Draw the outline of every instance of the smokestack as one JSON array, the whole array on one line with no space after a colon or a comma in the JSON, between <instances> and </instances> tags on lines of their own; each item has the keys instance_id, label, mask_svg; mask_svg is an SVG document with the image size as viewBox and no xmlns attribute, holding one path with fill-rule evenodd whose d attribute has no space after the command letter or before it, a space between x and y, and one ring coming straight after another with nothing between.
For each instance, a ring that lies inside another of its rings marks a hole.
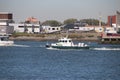
<instances>
[{"instance_id":1,"label":"smokestack","mask_svg":"<svg viewBox=\"0 0 120 80\"><path fill-rule=\"evenodd\" d=\"M118 11L116 11L116 28L117 32L120 32L118 28L119 25L120 27L120 12Z\"/></svg>"}]
</instances>

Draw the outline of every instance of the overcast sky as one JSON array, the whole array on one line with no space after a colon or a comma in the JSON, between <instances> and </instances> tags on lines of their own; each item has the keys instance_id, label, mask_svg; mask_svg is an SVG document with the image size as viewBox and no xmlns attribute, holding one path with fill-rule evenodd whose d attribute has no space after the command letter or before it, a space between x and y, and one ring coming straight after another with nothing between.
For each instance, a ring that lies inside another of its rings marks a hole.
<instances>
[{"instance_id":1,"label":"overcast sky","mask_svg":"<svg viewBox=\"0 0 120 80\"><path fill-rule=\"evenodd\" d=\"M48 20L54 20L61 21L61 22L69 18L75 18L79 20L81 19L88 18L92 18L99 19L99 15L101 15L103 21L107 21L107 17L108 15L112 15L116 14L117 9L119 12L120 10L120 0L0 0L0 12L9 12L13 13L14 20L19 22L21 21L25 21L25 19L32 16L36 18L42 22Z\"/></svg>"}]
</instances>

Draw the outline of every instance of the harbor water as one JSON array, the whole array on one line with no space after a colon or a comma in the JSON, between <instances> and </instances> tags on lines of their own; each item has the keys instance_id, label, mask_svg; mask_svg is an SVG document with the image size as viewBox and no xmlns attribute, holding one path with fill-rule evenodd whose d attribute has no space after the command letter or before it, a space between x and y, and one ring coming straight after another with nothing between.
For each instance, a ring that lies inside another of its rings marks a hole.
<instances>
[{"instance_id":1,"label":"harbor water","mask_svg":"<svg viewBox=\"0 0 120 80\"><path fill-rule=\"evenodd\" d=\"M88 50L68 50L50 49L46 49L45 46L46 42L32 41L15 41L15 44L12 46L6 47L8 46L0 47L0 80L120 80L120 45L100 44L93 42L86 42L87 44L91 46L92 47Z\"/></svg>"}]
</instances>

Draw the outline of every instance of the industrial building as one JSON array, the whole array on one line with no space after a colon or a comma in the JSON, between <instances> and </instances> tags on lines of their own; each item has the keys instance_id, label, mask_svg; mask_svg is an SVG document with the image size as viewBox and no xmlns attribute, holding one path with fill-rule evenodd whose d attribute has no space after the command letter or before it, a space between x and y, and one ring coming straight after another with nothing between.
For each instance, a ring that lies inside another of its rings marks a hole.
<instances>
[{"instance_id":1,"label":"industrial building","mask_svg":"<svg viewBox=\"0 0 120 80\"><path fill-rule=\"evenodd\" d=\"M45 26L41 26L38 24L18 24L14 23L9 25L14 26L14 30L15 32L19 32L24 33L22 32L33 33L51 33L61 31L61 27L57 27Z\"/></svg>"},{"instance_id":2,"label":"industrial building","mask_svg":"<svg viewBox=\"0 0 120 80\"><path fill-rule=\"evenodd\" d=\"M116 31L119 32L120 32L120 11L119 13L117 10L116 15L112 15L108 16L108 26L110 26L116 28Z\"/></svg>"},{"instance_id":3,"label":"industrial building","mask_svg":"<svg viewBox=\"0 0 120 80\"><path fill-rule=\"evenodd\" d=\"M11 13L4 12L0 12L0 34L12 34L14 31L14 27L9 25L9 23L12 23L13 21L13 14Z\"/></svg>"},{"instance_id":4,"label":"industrial building","mask_svg":"<svg viewBox=\"0 0 120 80\"><path fill-rule=\"evenodd\" d=\"M120 11L119 13L117 10L116 15L108 16L108 25L112 27L110 28L113 28L111 33L110 31L108 31L105 33L101 34L101 42L103 43L107 43L120 44ZM116 32L113 33L114 30ZM110 29L109 28L109 30L110 30Z\"/></svg>"}]
</instances>

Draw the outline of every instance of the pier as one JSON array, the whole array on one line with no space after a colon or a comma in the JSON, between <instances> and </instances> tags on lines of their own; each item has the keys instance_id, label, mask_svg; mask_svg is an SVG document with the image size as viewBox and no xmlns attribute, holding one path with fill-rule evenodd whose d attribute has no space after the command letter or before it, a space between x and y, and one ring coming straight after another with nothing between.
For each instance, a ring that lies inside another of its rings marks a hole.
<instances>
[{"instance_id":1,"label":"pier","mask_svg":"<svg viewBox=\"0 0 120 80\"><path fill-rule=\"evenodd\" d=\"M117 34L110 34L104 33L102 34L101 35L101 43L107 43L116 44L120 44L120 34L115 33Z\"/></svg>"}]
</instances>

